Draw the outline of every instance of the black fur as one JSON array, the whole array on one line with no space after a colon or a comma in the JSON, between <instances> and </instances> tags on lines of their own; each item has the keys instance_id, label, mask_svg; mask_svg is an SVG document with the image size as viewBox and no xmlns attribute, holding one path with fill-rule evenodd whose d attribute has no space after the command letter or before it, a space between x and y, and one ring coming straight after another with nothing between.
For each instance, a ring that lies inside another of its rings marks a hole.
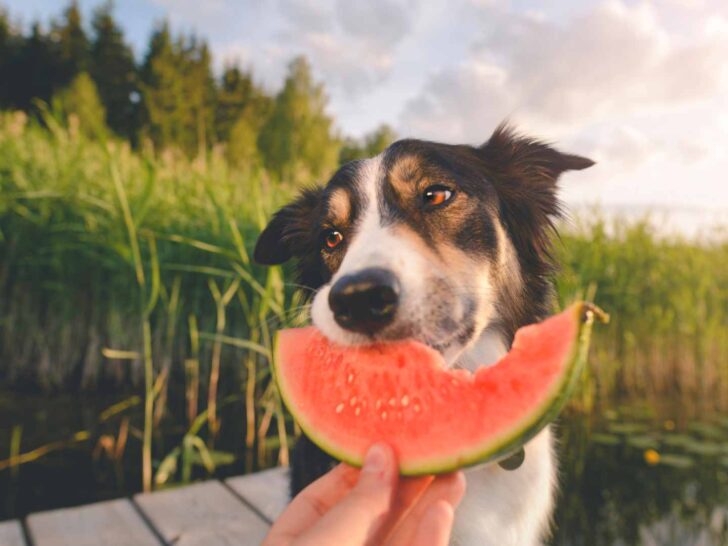
<instances>
[{"instance_id":1,"label":"black fur","mask_svg":"<svg viewBox=\"0 0 728 546\"><path fill-rule=\"evenodd\" d=\"M495 325L509 343L518 327L540 320L550 313L552 301L551 276L555 269L551 252L551 239L554 233L554 221L562 214L557 195L557 178L566 170L579 170L594 165L592 161L582 157L560 153L545 143L518 135L506 125L500 125L486 143L479 147L447 145L416 140L402 140L391 145L384 153L384 184L380 208L383 223L408 222L424 240L433 239L447 227L433 215L423 216L414 201L401 200L389 181L389 170L404 156L415 157L423 178L445 181L478 203L459 223L460 227L451 237L462 250L492 257L498 248L494 222L500 222L515 247L524 283L523 294L504 294L497 303L502 323ZM260 264L279 264L296 257L300 283L315 290L330 280L341 259L322 253L320 233L326 226L327 193L336 188L343 188L350 193L352 213L347 225L353 226L364 197L358 194L354 182L358 163L352 162L339 170L326 187L304 190L296 201L277 212L260 236L255 249L254 258ZM325 473L335 464L334 460L303 436L294 449L292 457L291 492L294 496L307 485ZM416 185L419 174L414 172L411 177ZM465 332L466 340L475 333ZM343 256L344 246L337 251Z\"/></svg>"},{"instance_id":2,"label":"black fur","mask_svg":"<svg viewBox=\"0 0 728 546\"><path fill-rule=\"evenodd\" d=\"M557 180L562 173L569 170L582 170L595 164L592 160L579 156L560 153L545 143L519 135L507 125L500 125L486 143L479 148L479 153L488 166L491 180L499 196L499 217L514 245L519 262L524 283L524 293L516 301L502 301L499 315L507 322L499 326L511 340L518 327L544 319L552 310L552 291L551 278L556 268L552 258L551 245L555 230L554 221L562 216L562 209L557 196Z\"/></svg>"}]
</instances>

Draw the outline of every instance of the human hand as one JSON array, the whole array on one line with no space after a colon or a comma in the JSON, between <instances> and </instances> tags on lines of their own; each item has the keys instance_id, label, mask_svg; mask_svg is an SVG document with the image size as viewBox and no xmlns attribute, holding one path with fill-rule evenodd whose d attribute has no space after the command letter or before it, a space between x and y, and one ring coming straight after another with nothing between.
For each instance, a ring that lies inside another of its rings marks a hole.
<instances>
[{"instance_id":1,"label":"human hand","mask_svg":"<svg viewBox=\"0 0 728 546\"><path fill-rule=\"evenodd\" d=\"M449 540L453 519L453 511L464 495L465 481L462 472L438 476L427 476L415 478L399 478L394 453L385 444L376 444L368 451L362 470L341 464L302 491L275 522L262 546L446 546Z\"/></svg>"}]
</instances>

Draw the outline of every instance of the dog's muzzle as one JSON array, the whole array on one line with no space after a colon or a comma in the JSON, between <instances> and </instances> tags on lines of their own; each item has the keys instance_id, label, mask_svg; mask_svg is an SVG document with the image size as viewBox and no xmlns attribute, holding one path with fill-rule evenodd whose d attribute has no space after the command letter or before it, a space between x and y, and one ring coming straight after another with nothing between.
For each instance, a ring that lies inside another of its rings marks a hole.
<instances>
[{"instance_id":1,"label":"dog's muzzle","mask_svg":"<svg viewBox=\"0 0 728 546\"><path fill-rule=\"evenodd\" d=\"M399 305L400 293L400 284L396 276L391 271L381 268L367 268L351 274L343 275L331 288L327 299L335 320L339 326L349 331L371 335L379 331L394 320Z\"/></svg>"}]
</instances>

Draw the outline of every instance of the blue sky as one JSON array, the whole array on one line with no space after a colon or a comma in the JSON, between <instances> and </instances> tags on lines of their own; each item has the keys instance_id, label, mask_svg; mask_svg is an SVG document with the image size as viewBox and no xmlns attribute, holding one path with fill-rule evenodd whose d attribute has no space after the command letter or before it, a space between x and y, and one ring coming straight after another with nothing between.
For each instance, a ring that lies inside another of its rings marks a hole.
<instances>
[{"instance_id":1,"label":"blue sky","mask_svg":"<svg viewBox=\"0 0 728 546\"><path fill-rule=\"evenodd\" d=\"M253 70L260 82L271 90L280 86L288 59L297 54L307 54L330 97L329 109L343 132L357 136L387 121L401 134L450 142L476 143L485 140L498 122L508 117L525 132L557 143L563 149L596 158L598 165L586 172L565 176L563 192L569 202L668 206L728 213L728 53L728 2L721 0L568 0L555 2L480 0L427 1L423 0L235 0L117 0L115 13L140 56L155 20L169 19L176 30L196 31L210 42L218 67L232 59ZM60 13L66 3L48 0L0 0L13 16L27 23L35 17L44 21ZM88 13L98 2L80 0L82 8Z\"/></svg>"}]
</instances>

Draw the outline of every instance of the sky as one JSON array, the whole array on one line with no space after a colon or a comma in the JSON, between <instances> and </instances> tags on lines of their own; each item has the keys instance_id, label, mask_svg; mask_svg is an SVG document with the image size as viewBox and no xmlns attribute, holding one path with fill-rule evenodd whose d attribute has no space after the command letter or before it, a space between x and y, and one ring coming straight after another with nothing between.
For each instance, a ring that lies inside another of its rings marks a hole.
<instances>
[{"instance_id":1,"label":"sky","mask_svg":"<svg viewBox=\"0 0 728 546\"><path fill-rule=\"evenodd\" d=\"M562 193L568 203L677 209L699 221L728 221L728 2L721 0L566 0L549 2L530 0L184 0L116 0L115 12L138 56L142 55L154 23L167 18L177 31L195 31L209 41L218 69L232 60L252 70L259 82L271 91L280 87L290 58L305 53L330 97L328 109L344 134L359 136L386 122L400 135L447 142L477 144L486 140L498 122L508 119L524 133L550 141L562 150L585 155L597 161L595 168L563 176ZM61 12L66 2L47 0L0 0L13 16L26 24L35 18L45 21ZM80 0L82 9L89 14L98 1Z\"/></svg>"}]
</instances>

